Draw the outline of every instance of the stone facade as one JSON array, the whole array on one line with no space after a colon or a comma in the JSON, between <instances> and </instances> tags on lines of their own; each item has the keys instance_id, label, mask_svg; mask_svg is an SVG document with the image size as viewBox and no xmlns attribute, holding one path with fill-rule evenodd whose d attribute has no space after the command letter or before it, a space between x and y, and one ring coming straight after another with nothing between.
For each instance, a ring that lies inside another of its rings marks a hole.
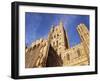
<instances>
[{"instance_id":1,"label":"stone facade","mask_svg":"<svg viewBox=\"0 0 100 81\"><path fill-rule=\"evenodd\" d=\"M35 42L33 42L31 46L24 51L26 51L25 56L25 66L26 68L41 67L48 67L65 66L76 66L85 65L89 65L89 32L86 26L83 24L78 25L77 30L79 34L81 41L81 43L73 47L70 47L69 44L67 32L65 32L65 30L63 26L63 24L61 21L58 26L52 26L52 27L48 35L47 39L42 39L38 40Z\"/></svg>"},{"instance_id":2,"label":"stone facade","mask_svg":"<svg viewBox=\"0 0 100 81\"><path fill-rule=\"evenodd\" d=\"M37 42L32 43L31 47L26 49L25 60L25 66L26 68L35 67L41 67L46 66L45 63L46 65L47 54L47 50L48 44L47 40L40 39L40 40L35 41Z\"/></svg>"}]
</instances>

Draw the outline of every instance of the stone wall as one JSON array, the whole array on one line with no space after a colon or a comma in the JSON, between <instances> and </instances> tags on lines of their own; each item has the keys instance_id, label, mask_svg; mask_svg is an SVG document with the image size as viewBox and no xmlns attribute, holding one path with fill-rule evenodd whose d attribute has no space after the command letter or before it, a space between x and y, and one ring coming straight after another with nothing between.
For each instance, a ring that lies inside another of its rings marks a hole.
<instances>
[{"instance_id":1,"label":"stone wall","mask_svg":"<svg viewBox=\"0 0 100 81\"><path fill-rule=\"evenodd\" d=\"M47 47L48 45L47 40L46 40L41 39L37 41L32 44L31 47L28 48L25 54L25 67L27 68L40 67L45 67L46 65L46 60L47 54L46 53Z\"/></svg>"},{"instance_id":2,"label":"stone wall","mask_svg":"<svg viewBox=\"0 0 100 81\"><path fill-rule=\"evenodd\" d=\"M48 67L65 66L74 66L87 65L91 64L89 62L89 32L86 26L83 24L78 25L77 30L81 39L81 42L77 45L76 45L71 48L70 49L68 37L67 35L67 31L66 33L65 30L63 26L63 24L61 21L58 26L52 26L52 27L48 35L47 39L43 40L45 39L36 40L38 41L32 43L32 45L28 48L26 48L25 59L25 66L26 68L41 67Z\"/></svg>"},{"instance_id":3,"label":"stone wall","mask_svg":"<svg viewBox=\"0 0 100 81\"><path fill-rule=\"evenodd\" d=\"M71 48L67 50L65 50L65 51L62 55L63 62L63 66L71 66L84 65L88 65L88 56L86 52L84 47L84 43L81 43L77 45L76 46Z\"/></svg>"}]
</instances>

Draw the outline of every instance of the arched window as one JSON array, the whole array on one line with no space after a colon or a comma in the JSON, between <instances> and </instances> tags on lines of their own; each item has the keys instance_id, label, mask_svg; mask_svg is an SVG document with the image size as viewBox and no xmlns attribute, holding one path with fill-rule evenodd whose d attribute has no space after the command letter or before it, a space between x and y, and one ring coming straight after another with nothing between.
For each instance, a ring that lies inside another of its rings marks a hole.
<instances>
[{"instance_id":1,"label":"arched window","mask_svg":"<svg viewBox=\"0 0 100 81\"><path fill-rule=\"evenodd\" d=\"M81 38L84 42L84 39L82 35L80 35Z\"/></svg>"},{"instance_id":2,"label":"arched window","mask_svg":"<svg viewBox=\"0 0 100 81\"><path fill-rule=\"evenodd\" d=\"M54 37L55 38L56 38L55 34Z\"/></svg>"},{"instance_id":3,"label":"arched window","mask_svg":"<svg viewBox=\"0 0 100 81\"><path fill-rule=\"evenodd\" d=\"M57 34L57 38L59 35L60 34Z\"/></svg>"},{"instance_id":4,"label":"arched window","mask_svg":"<svg viewBox=\"0 0 100 81\"><path fill-rule=\"evenodd\" d=\"M70 60L70 56L71 55L67 54L67 60Z\"/></svg>"},{"instance_id":5,"label":"arched window","mask_svg":"<svg viewBox=\"0 0 100 81\"><path fill-rule=\"evenodd\" d=\"M81 55L79 48L77 51L78 57L82 56Z\"/></svg>"},{"instance_id":6,"label":"arched window","mask_svg":"<svg viewBox=\"0 0 100 81\"><path fill-rule=\"evenodd\" d=\"M34 45L34 49L36 46L37 45Z\"/></svg>"},{"instance_id":7,"label":"arched window","mask_svg":"<svg viewBox=\"0 0 100 81\"><path fill-rule=\"evenodd\" d=\"M61 45L61 42L59 42L59 45Z\"/></svg>"},{"instance_id":8,"label":"arched window","mask_svg":"<svg viewBox=\"0 0 100 81\"><path fill-rule=\"evenodd\" d=\"M53 36L50 38L53 39Z\"/></svg>"}]
</instances>

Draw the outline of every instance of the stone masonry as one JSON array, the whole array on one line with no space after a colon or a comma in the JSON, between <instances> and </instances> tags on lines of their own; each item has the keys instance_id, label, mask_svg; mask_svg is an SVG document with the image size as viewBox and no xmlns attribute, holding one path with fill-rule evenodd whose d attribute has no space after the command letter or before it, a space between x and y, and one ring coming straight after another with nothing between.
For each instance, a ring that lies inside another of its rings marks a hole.
<instances>
[{"instance_id":1,"label":"stone masonry","mask_svg":"<svg viewBox=\"0 0 100 81\"><path fill-rule=\"evenodd\" d=\"M25 67L27 68L44 67L48 67L65 66L76 66L87 65L91 64L89 62L89 32L86 26L84 25L86 24L80 24L77 26L77 30L79 34L81 41L82 42L77 45L72 47L69 46L68 36L66 31L65 33L65 30L63 26L63 23L61 22L58 24L60 25L54 26L53 25L48 35L47 39L40 39L32 43L31 46L25 49Z\"/></svg>"}]
</instances>

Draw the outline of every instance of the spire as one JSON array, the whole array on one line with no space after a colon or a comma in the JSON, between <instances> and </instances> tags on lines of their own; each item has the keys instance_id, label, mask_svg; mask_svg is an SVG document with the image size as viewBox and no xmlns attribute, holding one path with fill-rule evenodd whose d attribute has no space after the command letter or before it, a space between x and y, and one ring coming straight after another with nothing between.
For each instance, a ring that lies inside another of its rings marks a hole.
<instances>
[{"instance_id":1,"label":"spire","mask_svg":"<svg viewBox=\"0 0 100 81\"><path fill-rule=\"evenodd\" d=\"M60 20L59 25L59 27L63 28L63 24L62 20Z\"/></svg>"},{"instance_id":2,"label":"spire","mask_svg":"<svg viewBox=\"0 0 100 81\"><path fill-rule=\"evenodd\" d=\"M63 26L63 23L61 19L59 25L62 26Z\"/></svg>"},{"instance_id":3,"label":"spire","mask_svg":"<svg viewBox=\"0 0 100 81\"><path fill-rule=\"evenodd\" d=\"M51 29L50 31L53 32L54 28L54 24L53 26L52 24Z\"/></svg>"},{"instance_id":4,"label":"spire","mask_svg":"<svg viewBox=\"0 0 100 81\"><path fill-rule=\"evenodd\" d=\"M59 27L62 34L62 40L64 43L64 45L67 49L70 48L69 45L68 37L67 33L64 28L63 22L60 20Z\"/></svg>"}]
</instances>

